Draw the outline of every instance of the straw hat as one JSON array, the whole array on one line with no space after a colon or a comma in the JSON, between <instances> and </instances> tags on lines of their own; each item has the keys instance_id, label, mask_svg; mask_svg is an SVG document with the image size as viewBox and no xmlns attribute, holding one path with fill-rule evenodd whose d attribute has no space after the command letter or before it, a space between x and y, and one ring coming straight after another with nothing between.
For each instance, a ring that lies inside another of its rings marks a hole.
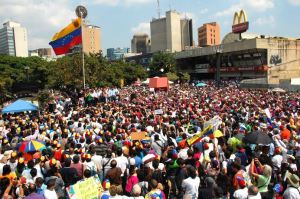
<instances>
[{"instance_id":1,"label":"straw hat","mask_svg":"<svg viewBox=\"0 0 300 199\"><path fill-rule=\"evenodd\" d=\"M288 181L289 184L296 188L299 188L299 181L300 181L298 176L295 174L288 173L287 177Z\"/></svg>"}]
</instances>

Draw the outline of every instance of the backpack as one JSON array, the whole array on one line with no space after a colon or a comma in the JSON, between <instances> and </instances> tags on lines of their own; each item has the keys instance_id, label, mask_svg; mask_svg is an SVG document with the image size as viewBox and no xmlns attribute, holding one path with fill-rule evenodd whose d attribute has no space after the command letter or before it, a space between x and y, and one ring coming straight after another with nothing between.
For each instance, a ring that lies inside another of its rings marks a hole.
<instances>
[{"instance_id":1,"label":"backpack","mask_svg":"<svg viewBox=\"0 0 300 199\"><path fill-rule=\"evenodd\" d=\"M96 174L96 169L93 165L91 168L88 164L87 167L91 172L91 176L95 176L97 173Z\"/></svg>"},{"instance_id":2,"label":"backpack","mask_svg":"<svg viewBox=\"0 0 300 199\"><path fill-rule=\"evenodd\" d=\"M148 189L146 185L147 185L145 181L141 182L142 185L141 186L141 196L143 196L143 197L148 193Z\"/></svg>"}]
</instances>

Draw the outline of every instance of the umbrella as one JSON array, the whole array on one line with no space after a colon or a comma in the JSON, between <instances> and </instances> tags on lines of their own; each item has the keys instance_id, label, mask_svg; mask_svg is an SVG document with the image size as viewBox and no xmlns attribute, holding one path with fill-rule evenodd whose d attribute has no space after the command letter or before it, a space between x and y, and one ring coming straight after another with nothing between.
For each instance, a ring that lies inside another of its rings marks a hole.
<instances>
[{"instance_id":1,"label":"umbrella","mask_svg":"<svg viewBox=\"0 0 300 199\"><path fill-rule=\"evenodd\" d=\"M217 130L213 132L214 137L216 138L223 137L224 136L222 132L219 130Z\"/></svg>"},{"instance_id":2,"label":"umbrella","mask_svg":"<svg viewBox=\"0 0 300 199\"><path fill-rule=\"evenodd\" d=\"M46 148L44 144L42 142L35 140L30 140L32 141L27 141L23 142L20 146L19 151L25 153L38 151Z\"/></svg>"},{"instance_id":3,"label":"umbrella","mask_svg":"<svg viewBox=\"0 0 300 199\"><path fill-rule=\"evenodd\" d=\"M257 132L250 133L245 136L243 140L244 143L258 144L267 145L271 143L272 143L272 139L268 136L269 135L260 131L255 131Z\"/></svg>"},{"instance_id":4,"label":"umbrella","mask_svg":"<svg viewBox=\"0 0 300 199\"><path fill-rule=\"evenodd\" d=\"M198 87L203 87L207 85L204 83L199 83L195 85Z\"/></svg>"}]
</instances>

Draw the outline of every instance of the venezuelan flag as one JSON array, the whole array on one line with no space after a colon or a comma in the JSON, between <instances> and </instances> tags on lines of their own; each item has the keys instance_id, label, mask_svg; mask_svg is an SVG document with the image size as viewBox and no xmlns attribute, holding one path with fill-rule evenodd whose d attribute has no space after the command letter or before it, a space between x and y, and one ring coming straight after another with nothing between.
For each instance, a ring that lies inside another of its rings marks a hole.
<instances>
[{"instance_id":1,"label":"venezuelan flag","mask_svg":"<svg viewBox=\"0 0 300 199\"><path fill-rule=\"evenodd\" d=\"M190 146L200 141L203 137L208 136L212 134L213 134L213 127L214 126L210 125L203 130L203 131L198 133L192 137L188 139L187 140L188 145Z\"/></svg>"},{"instance_id":2,"label":"venezuelan flag","mask_svg":"<svg viewBox=\"0 0 300 199\"><path fill-rule=\"evenodd\" d=\"M48 44L51 45L56 55L67 54L72 47L82 43L82 35L81 20L82 19L78 18L75 20L62 30L54 35L52 38L52 41Z\"/></svg>"}]
</instances>

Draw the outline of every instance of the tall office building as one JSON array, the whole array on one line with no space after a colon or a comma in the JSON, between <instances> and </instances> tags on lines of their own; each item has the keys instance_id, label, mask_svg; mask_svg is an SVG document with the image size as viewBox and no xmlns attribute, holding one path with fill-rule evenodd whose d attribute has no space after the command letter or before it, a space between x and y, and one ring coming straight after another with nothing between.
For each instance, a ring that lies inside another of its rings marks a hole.
<instances>
[{"instance_id":1,"label":"tall office building","mask_svg":"<svg viewBox=\"0 0 300 199\"><path fill-rule=\"evenodd\" d=\"M9 21L5 23L4 22L2 30L1 28L0 31L0 54L4 54L13 56L24 57L28 57L28 47L27 32L26 28L22 27L19 23Z\"/></svg>"},{"instance_id":2,"label":"tall office building","mask_svg":"<svg viewBox=\"0 0 300 199\"><path fill-rule=\"evenodd\" d=\"M131 42L131 47L132 53L140 53L145 54L150 52L151 42L149 36L146 34L135 34L132 39Z\"/></svg>"},{"instance_id":3,"label":"tall office building","mask_svg":"<svg viewBox=\"0 0 300 199\"><path fill-rule=\"evenodd\" d=\"M150 24L151 34L151 52L163 51L176 52L183 50L187 46L191 46L192 42L192 19L181 19L180 13L173 11L168 11L165 18L153 19Z\"/></svg>"},{"instance_id":4,"label":"tall office building","mask_svg":"<svg viewBox=\"0 0 300 199\"><path fill-rule=\"evenodd\" d=\"M87 54L91 53L95 54L96 53L100 53L101 49L101 31L100 27L91 25L86 25L83 29L83 51Z\"/></svg>"},{"instance_id":5,"label":"tall office building","mask_svg":"<svg viewBox=\"0 0 300 199\"><path fill-rule=\"evenodd\" d=\"M220 43L220 26L215 22L210 22L212 23L207 23L202 26L198 28L198 45L201 46L206 46L219 45Z\"/></svg>"}]
</instances>

